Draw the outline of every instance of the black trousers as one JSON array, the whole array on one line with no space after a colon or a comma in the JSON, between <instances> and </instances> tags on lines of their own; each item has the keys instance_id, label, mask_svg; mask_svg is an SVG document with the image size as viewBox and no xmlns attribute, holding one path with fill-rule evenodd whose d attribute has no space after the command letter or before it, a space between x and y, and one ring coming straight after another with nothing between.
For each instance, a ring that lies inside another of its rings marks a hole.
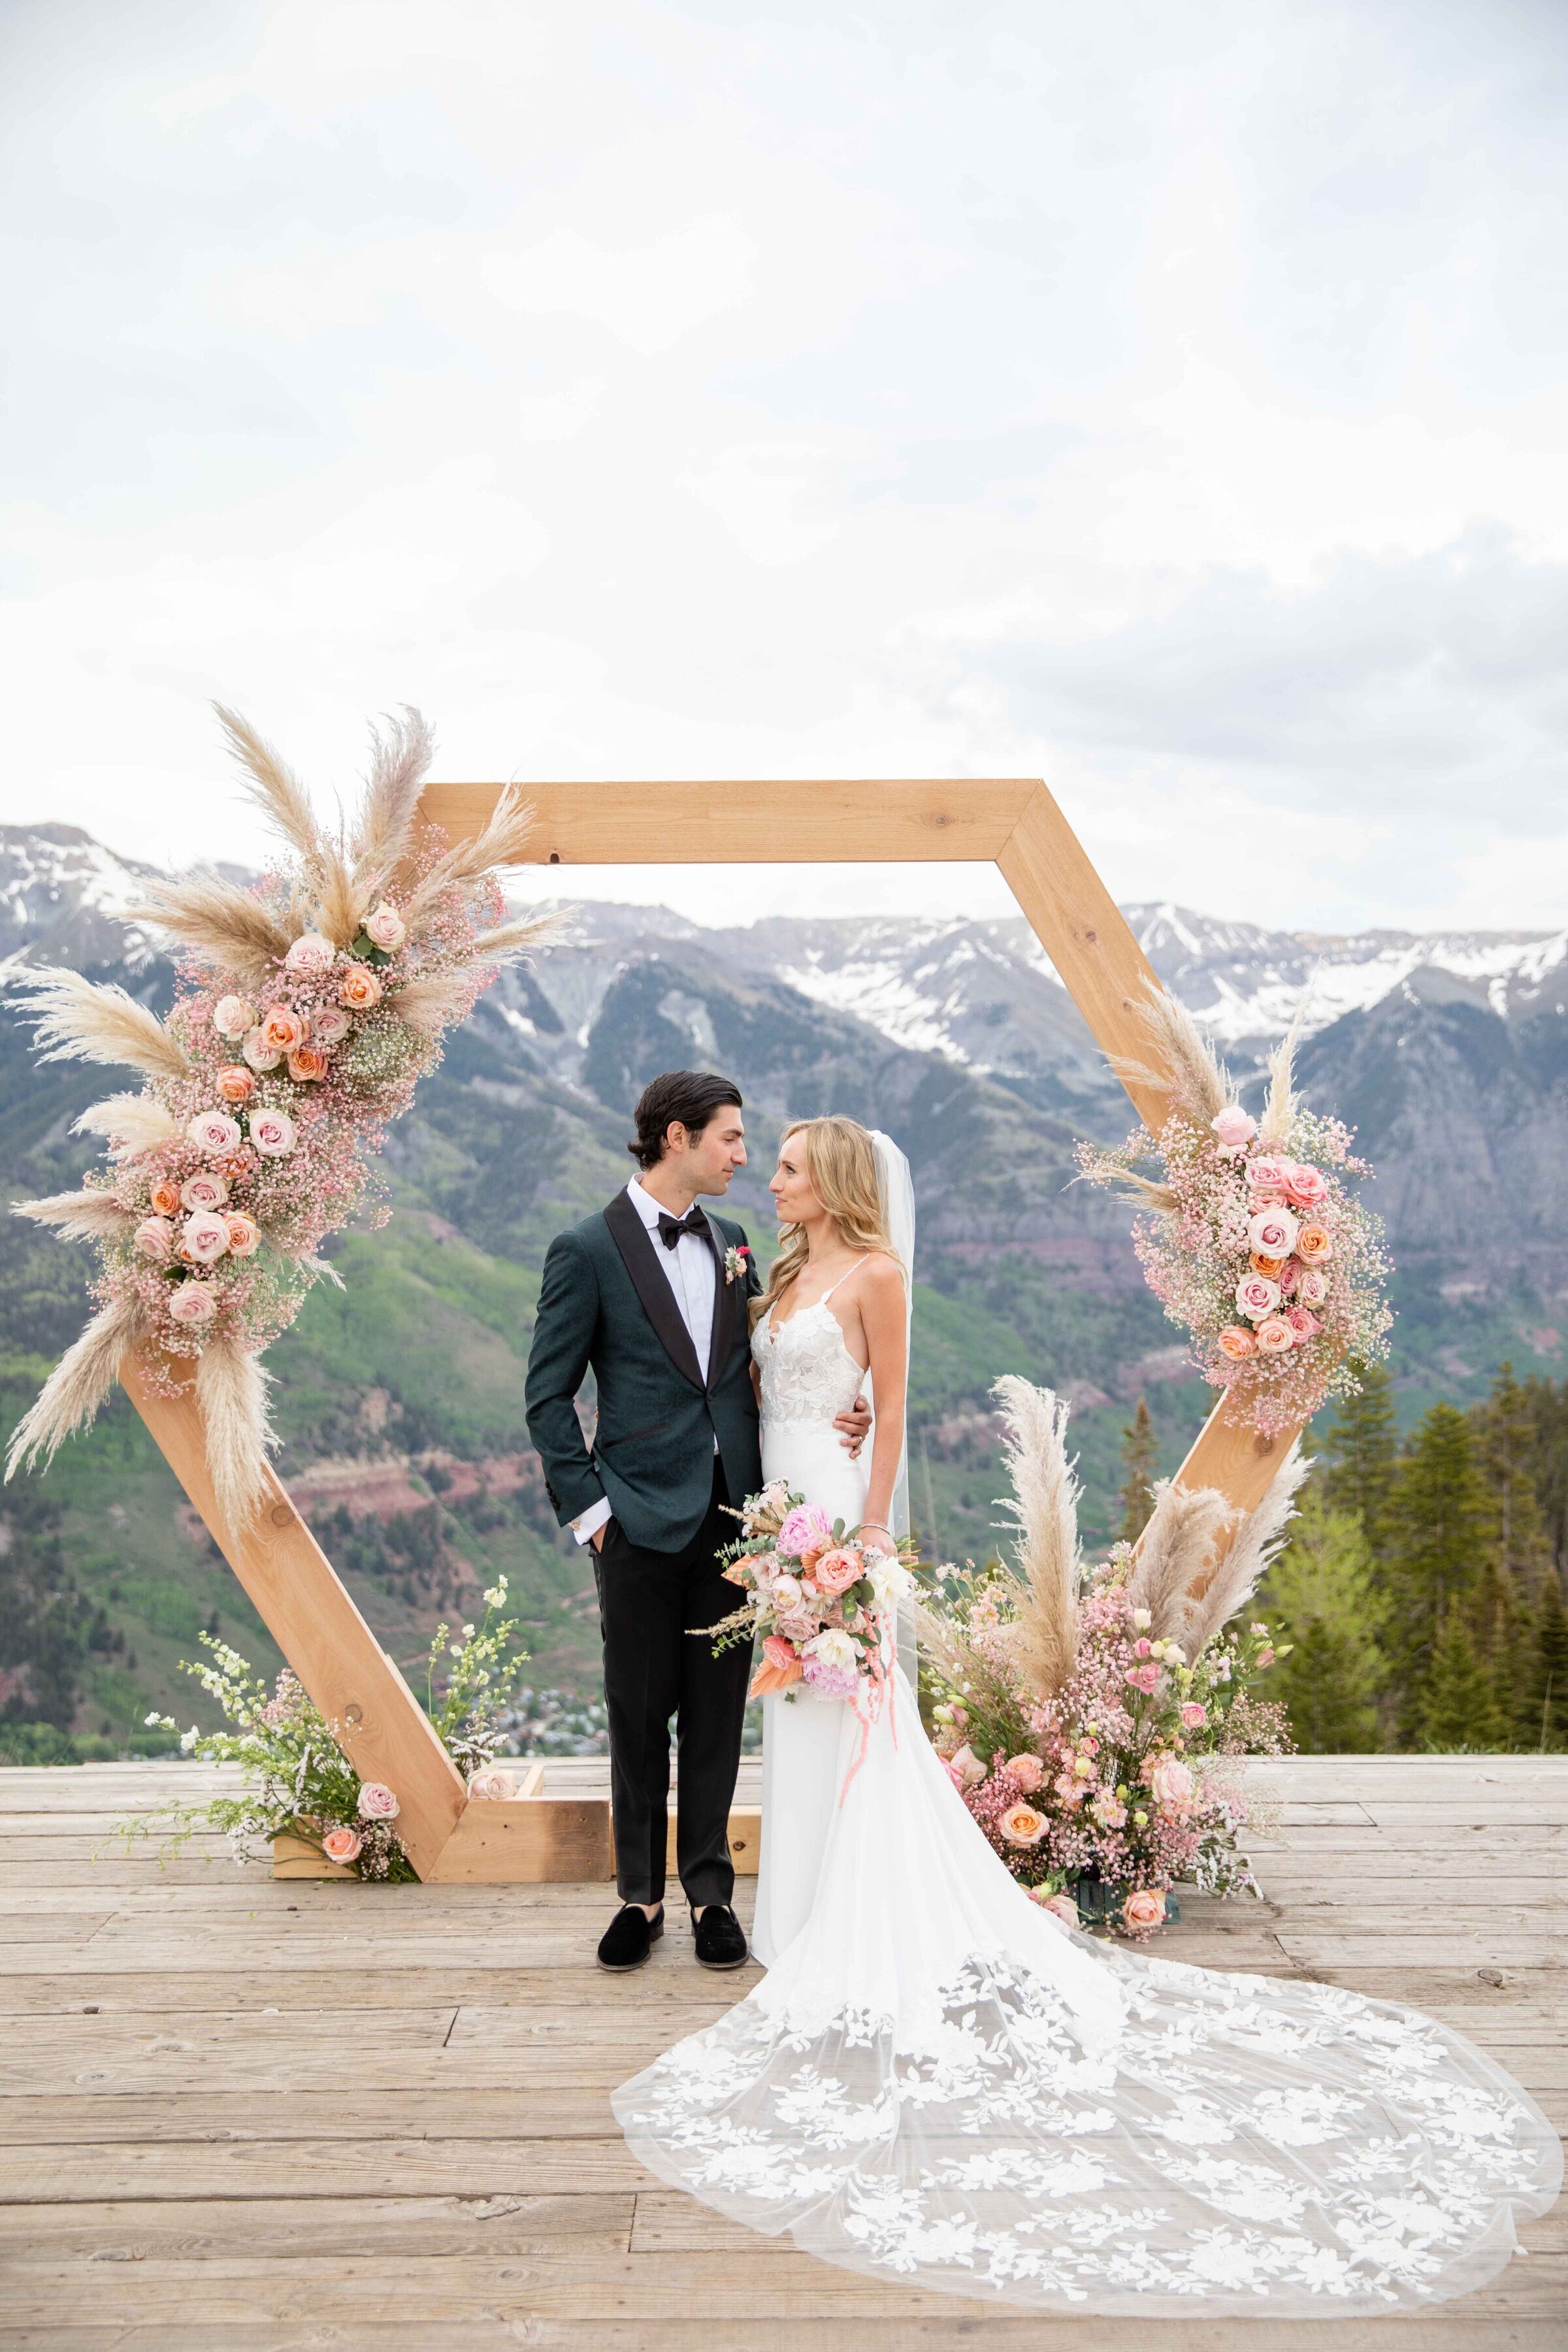
<instances>
[{"instance_id":1,"label":"black trousers","mask_svg":"<svg viewBox=\"0 0 1568 2352\"><path fill-rule=\"evenodd\" d=\"M612 1518L595 1557L610 1748L613 1813L619 1892L624 1901L652 1905L662 1899L665 1888L671 1717L677 1721L678 1765L677 1865L687 1898L694 1906L731 1901L734 1877L726 1827L737 1776L752 1655L748 1641L712 1656L712 1638L687 1629L710 1625L731 1612L744 1596L721 1575L718 1550L733 1538L739 1524L721 1511L729 1496L718 1458L709 1511L692 1541L677 1554L636 1547Z\"/></svg>"}]
</instances>

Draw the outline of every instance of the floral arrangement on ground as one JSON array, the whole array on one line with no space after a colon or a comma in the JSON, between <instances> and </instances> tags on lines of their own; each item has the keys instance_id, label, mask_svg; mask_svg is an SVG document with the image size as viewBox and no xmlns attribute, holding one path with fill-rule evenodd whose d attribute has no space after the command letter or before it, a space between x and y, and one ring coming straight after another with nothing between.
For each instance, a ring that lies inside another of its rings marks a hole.
<instances>
[{"instance_id":1,"label":"floral arrangement on ground","mask_svg":"<svg viewBox=\"0 0 1568 2352\"><path fill-rule=\"evenodd\" d=\"M373 1167L388 1123L409 1108L418 1080L439 1061L445 1030L464 1019L500 965L548 938L553 919L506 919L498 871L521 860L531 819L510 787L477 838L454 844L418 821L418 798L434 745L416 711L374 734L363 803L352 827L331 835L317 822L298 780L242 718L219 711L250 797L288 843L291 856L251 888L206 873L156 883L123 919L156 925L182 950L174 1006L164 1021L128 993L59 968L26 971L13 984L36 1022L42 1057L126 1065L142 1074L141 1092L117 1095L83 1113L77 1129L106 1138L107 1163L77 1192L16 1204L16 1212L97 1246L96 1316L65 1356L12 1438L6 1475L42 1456L96 1414L133 1348L162 1395L195 1386L218 1506L231 1524L243 1527L264 1501L270 1433L260 1352L292 1320L315 1280L337 1277L320 1254L325 1238L360 1213L384 1223Z\"/></svg>"},{"instance_id":2,"label":"floral arrangement on ground","mask_svg":"<svg viewBox=\"0 0 1568 2352\"><path fill-rule=\"evenodd\" d=\"M172 1852L198 1832L226 1834L240 1864L272 1859L272 1841L289 1835L363 1879L405 1884L416 1876L396 1830L401 1807L396 1790L384 1783L362 1781L337 1738L337 1727L322 1717L290 1669L282 1670L271 1693L244 1658L219 1639L203 1634L207 1661L181 1664L217 1705L230 1728L205 1734L194 1726L180 1736L181 1751L203 1762L237 1766L245 1777L243 1790L194 1806L167 1805L126 1825L125 1837L159 1836ZM512 1794L512 1777L492 1761L501 1732L497 1718L519 1681L528 1653L514 1646L518 1621L504 1618L508 1587L504 1577L484 1593L484 1617L462 1626L458 1640L443 1623L433 1637L426 1667L426 1703L433 1727L476 1799L503 1799ZM174 1718L153 1713L146 1724L174 1731Z\"/></svg>"},{"instance_id":3,"label":"floral arrangement on ground","mask_svg":"<svg viewBox=\"0 0 1568 2352\"><path fill-rule=\"evenodd\" d=\"M1392 1317L1385 1295L1390 1270L1379 1220L1351 1192L1347 1180L1370 1176L1370 1164L1352 1154L1352 1134L1339 1120L1310 1112L1293 1090L1293 1032L1271 1059L1269 1088L1260 1120L1236 1101L1234 1085L1183 1007L1161 991L1142 1009L1154 1049L1152 1067L1116 1062L1118 1073L1165 1095L1172 1108L1157 1137L1142 1126L1115 1151L1080 1144L1079 1166L1090 1181L1130 1189L1145 1205L1133 1237L1148 1281L1172 1321L1189 1329L1195 1366L1212 1386L1228 1391L1260 1434L1275 1436L1300 1427L1332 1395L1353 1392L1359 1385L1353 1367L1384 1355ZM1141 1174L1139 1162L1162 1162L1159 1181Z\"/></svg>"},{"instance_id":4,"label":"floral arrangement on ground","mask_svg":"<svg viewBox=\"0 0 1568 2352\"><path fill-rule=\"evenodd\" d=\"M1179 1880L1220 1896L1258 1890L1242 1839L1258 1814L1239 1765L1245 1755L1288 1753L1291 1744L1283 1710L1255 1696L1254 1685L1278 1654L1262 1622L1237 1622L1279 1543L1307 1465L1295 1447L1258 1508L1239 1517L1217 1492L1159 1485L1152 1516L1137 1543L1118 1543L1103 1564L1085 1565L1079 1549L1076 1479L1066 1452L1067 1406L1048 1391L1013 1376L997 1382L1013 1493L1005 1507L1018 1537L1017 1564L943 1573L917 1610L935 1743L973 1817L1021 1886L1072 1926L1103 1919L1121 1935L1142 1940L1166 1919L1170 1888Z\"/></svg>"}]
</instances>

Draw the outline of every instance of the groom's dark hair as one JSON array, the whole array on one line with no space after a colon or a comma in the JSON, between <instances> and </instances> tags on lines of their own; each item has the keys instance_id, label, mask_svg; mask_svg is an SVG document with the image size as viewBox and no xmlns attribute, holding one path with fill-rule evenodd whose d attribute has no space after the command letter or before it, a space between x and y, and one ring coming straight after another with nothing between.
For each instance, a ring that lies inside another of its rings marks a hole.
<instances>
[{"instance_id":1,"label":"groom's dark hair","mask_svg":"<svg viewBox=\"0 0 1568 2352\"><path fill-rule=\"evenodd\" d=\"M639 1097L634 1112L637 1137L626 1147L644 1170L653 1170L664 1154L666 1131L672 1123L681 1123L690 1134L700 1134L724 1106L744 1107L741 1091L732 1082L710 1072L676 1071L664 1073L651 1080Z\"/></svg>"}]
</instances>

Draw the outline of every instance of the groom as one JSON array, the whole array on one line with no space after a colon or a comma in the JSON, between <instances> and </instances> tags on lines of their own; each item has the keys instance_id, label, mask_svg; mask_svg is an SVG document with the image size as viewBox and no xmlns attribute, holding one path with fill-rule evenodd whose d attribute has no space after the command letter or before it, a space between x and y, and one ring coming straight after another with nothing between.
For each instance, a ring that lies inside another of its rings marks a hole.
<instances>
[{"instance_id":1,"label":"groom","mask_svg":"<svg viewBox=\"0 0 1568 2352\"><path fill-rule=\"evenodd\" d=\"M730 1613L740 1596L722 1578L718 1553L739 1531L726 1510L762 1486L758 1416L751 1377L748 1302L761 1288L743 1227L696 1206L700 1195L723 1194L746 1157L740 1088L717 1075L679 1070L653 1079L635 1108L637 1175L605 1209L554 1238L547 1255L527 1381L528 1425L558 1518L594 1549L602 1633L620 1909L598 1946L600 1965L617 1971L640 1966L663 1929L670 1716L676 1717L679 1748L677 1857L701 1964L737 1969L748 1956L745 1936L731 1908L734 1874L726 1837L752 1659L744 1642L714 1657L711 1640L691 1633ZM574 1401L590 1367L595 1375L599 1419L591 1449L584 1440ZM869 1420L863 1408L841 1423L857 1450Z\"/></svg>"}]
</instances>

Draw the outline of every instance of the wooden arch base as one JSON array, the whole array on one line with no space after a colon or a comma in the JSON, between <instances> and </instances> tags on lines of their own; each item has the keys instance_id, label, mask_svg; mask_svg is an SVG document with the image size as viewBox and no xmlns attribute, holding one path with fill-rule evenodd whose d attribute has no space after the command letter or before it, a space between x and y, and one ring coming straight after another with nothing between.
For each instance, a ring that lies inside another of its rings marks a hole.
<instances>
[{"instance_id":1,"label":"wooden arch base","mask_svg":"<svg viewBox=\"0 0 1568 2352\"><path fill-rule=\"evenodd\" d=\"M1149 1039L1136 1016L1154 973L1044 782L1026 779L539 784L531 787L538 862L552 865L994 862L1106 1055L1147 1062ZM150 1392L141 1363L129 1358L121 1373L132 1399L309 1696L336 1731L360 1778L387 1782L400 1796L399 1830L416 1872L424 1881L486 1883L609 1876L612 1864L608 1804L603 1800L472 1801L408 1686L365 1622L278 1480L258 1525L237 1536L216 1511L195 1398L168 1401ZM1220 1402L1177 1475L1182 1483L1220 1489L1240 1511L1261 1499L1294 1433L1264 1440ZM499 784L428 784L421 813L454 839L476 835L497 803ZM1154 1128L1163 1116L1163 1097L1130 1083L1134 1108Z\"/></svg>"}]
</instances>

